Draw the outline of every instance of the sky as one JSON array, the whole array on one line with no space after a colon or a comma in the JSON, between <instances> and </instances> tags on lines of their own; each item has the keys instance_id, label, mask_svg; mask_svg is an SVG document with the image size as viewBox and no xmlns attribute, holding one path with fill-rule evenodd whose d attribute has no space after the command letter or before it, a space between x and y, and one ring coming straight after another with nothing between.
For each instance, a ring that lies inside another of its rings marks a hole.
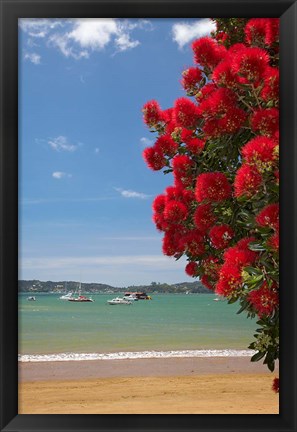
<instances>
[{"instance_id":1,"label":"sky","mask_svg":"<svg viewBox=\"0 0 297 432\"><path fill-rule=\"evenodd\" d=\"M173 259L162 254L162 234L157 231L153 222L151 206L154 198L173 182L172 176L149 170L142 158L143 149L154 143L156 136L149 132L142 119L142 107L148 100L157 99L163 109L171 107L177 97L185 96L181 83L182 71L193 64L191 43L194 39L209 34L214 25L207 19L166 19L19 19L19 279L33 279L58 281L69 280L104 283L119 287L160 282L174 283L192 281L184 272L186 261Z\"/></svg>"}]
</instances>

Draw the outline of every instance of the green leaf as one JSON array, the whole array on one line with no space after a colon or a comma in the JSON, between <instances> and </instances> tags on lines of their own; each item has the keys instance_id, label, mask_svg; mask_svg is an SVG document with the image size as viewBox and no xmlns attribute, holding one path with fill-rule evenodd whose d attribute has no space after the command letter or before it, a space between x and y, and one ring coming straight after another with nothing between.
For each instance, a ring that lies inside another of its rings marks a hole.
<instances>
[{"instance_id":1,"label":"green leaf","mask_svg":"<svg viewBox=\"0 0 297 432\"><path fill-rule=\"evenodd\" d=\"M251 361L254 362L258 361L264 357L265 356L265 352L259 352L255 354L251 357Z\"/></svg>"},{"instance_id":2,"label":"green leaf","mask_svg":"<svg viewBox=\"0 0 297 432\"><path fill-rule=\"evenodd\" d=\"M249 249L252 251L258 252L259 251L263 251L267 249L262 245L256 242L251 242L249 245Z\"/></svg>"}]
</instances>

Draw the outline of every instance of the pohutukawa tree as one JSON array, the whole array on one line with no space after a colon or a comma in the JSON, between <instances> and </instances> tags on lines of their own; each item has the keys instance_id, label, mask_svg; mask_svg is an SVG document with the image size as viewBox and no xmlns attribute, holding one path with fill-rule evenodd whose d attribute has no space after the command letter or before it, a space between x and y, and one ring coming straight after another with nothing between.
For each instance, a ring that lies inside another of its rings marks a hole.
<instances>
[{"instance_id":1,"label":"pohutukawa tree","mask_svg":"<svg viewBox=\"0 0 297 432\"><path fill-rule=\"evenodd\" d=\"M176 99L173 107L163 110L155 99L150 101L143 106L144 121L151 131L158 134L154 145L145 149L143 156L149 168L155 171L163 170L165 174L172 173L175 182L153 200L153 219L158 230L163 232L163 254L179 259L184 254L188 262L184 271L190 276L200 279L205 286L219 295L226 297L229 303L238 301L240 305L239 313L245 311L249 317L257 317L258 328L249 347L257 352L251 361L263 360L272 372L279 355L279 110L279 20L262 18L248 19L214 19L216 30L208 37L203 37L193 42L194 65L183 72L181 82L187 96ZM274 378L273 389L278 392L278 379Z\"/></svg>"}]
</instances>

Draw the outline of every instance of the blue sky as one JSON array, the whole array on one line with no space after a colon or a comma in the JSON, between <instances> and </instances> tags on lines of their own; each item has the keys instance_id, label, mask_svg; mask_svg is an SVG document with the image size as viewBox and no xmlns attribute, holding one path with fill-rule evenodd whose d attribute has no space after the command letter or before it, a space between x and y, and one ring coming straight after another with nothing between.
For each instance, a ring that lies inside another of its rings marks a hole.
<instances>
[{"instance_id":1,"label":"blue sky","mask_svg":"<svg viewBox=\"0 0 297 432\"><path fill-rule=\"evenodd\" d=\"M154 281L171 283L192 280L184 272L185 261L172 259L162 255L161 235L152 222L151 204L154 197L162 192L166 186L172 183L172 177L150 171L142 159L142 150L155 140L143 123L141 110L144 103L151 99L157 99L163 109L169 108L177 97L185 95L180 83L182 71L193 63L190 44L193 39L209 33L212 28L211 20L147 19L92 19L76 20L22 19L19 23L19 257L19 279L78 280L122 286L144 284Z\"/></svg>"}]
</instances>

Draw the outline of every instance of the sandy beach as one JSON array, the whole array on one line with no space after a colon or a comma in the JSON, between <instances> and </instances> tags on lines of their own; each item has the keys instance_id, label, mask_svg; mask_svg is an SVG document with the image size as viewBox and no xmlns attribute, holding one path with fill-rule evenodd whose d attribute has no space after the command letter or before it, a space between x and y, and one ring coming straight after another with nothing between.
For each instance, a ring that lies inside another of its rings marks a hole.
<instances>
[{"instance_id":1,"label":"sandy beach","mask_svg":"<svg viewBox=\"0 0 297 432\"><path fill-rule=\"evenodd\" d=\"M278 370L272 375L262 363L250 363L250 358L214 357L216 358L184 358L84 361L24 363L19 363L19 414L26 414L279 414L279 397L271 389L273 377L278 375Z\"/></svg>"}]
</instances>

